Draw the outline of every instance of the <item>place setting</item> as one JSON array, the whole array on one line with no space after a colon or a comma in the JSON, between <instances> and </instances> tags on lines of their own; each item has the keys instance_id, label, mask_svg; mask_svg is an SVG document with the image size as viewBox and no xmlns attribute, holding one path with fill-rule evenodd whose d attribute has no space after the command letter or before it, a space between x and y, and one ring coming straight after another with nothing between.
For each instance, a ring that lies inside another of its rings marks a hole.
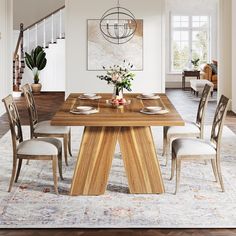
<instances>
[{"instance_id":1,"label":"place setting","mask_svg":"<svg viewBox=\"0 0 236 236\"><path fill-rule=\"evenodd\" d=\"M99 112L98 109L92 106L76 106L78 107L74 107L71 111L70 109L70 113L75 114L81 115L85 115L94 114Z\"/></svg>"},{"instance_id":2,"label":"place setting","mask_svg":"<svg viewBox=\"0 0 236 236\"><path fill-rule=\"evenodd\" d=\"M103 97L99 95L98 95L95 93L83 93L85 94L81 94L78 98L82 100L95 100L100 99Z\"/></svg>"},{"instance_id":3,"label":"place setting","mask_svg":"<svg viewBox=\"0 0 236 236\"><path fill-rule=\"evenodd\" d=\"M164 114L170 113L169 112L169 110L164 108L165 107L157 106L147 106L140 110L141 113L149 115Z\"/></svg>"},{"instance_id":4,"label":"place setting","mask_svg":"<svg viewBox=\"0 0 236 236\"><path fill-rule=\"evenodd\" d=\"M138 99L147 100L153 100L160 99L160 96L154 93L143 93L137 96Z\"/></svg>"}]
</instances>

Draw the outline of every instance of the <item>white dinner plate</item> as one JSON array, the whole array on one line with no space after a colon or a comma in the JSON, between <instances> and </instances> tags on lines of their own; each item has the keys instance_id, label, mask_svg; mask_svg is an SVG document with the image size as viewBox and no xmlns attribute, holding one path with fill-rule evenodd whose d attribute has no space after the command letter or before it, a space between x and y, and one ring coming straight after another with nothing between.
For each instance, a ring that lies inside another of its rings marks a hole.
<instances>
[{"instance_id":1,"label":"white dinner plate","mask_svg":"<svg viewBox=\"0 0 236 236\"><path fill-rule=\"evenodd\" d=\"M90 106L77 106L75 110L75 111L82 112L87 112L92 110L95 109L94 107Z\"/></svg>"},{"instance_id":2,"label":"white dinner plate","mask_svg":"<svg viewBox=\"0 0 236 236\"><path fill-rule=\"evenodd\" d=\"M152 97L143 97L142 95L138 95L137 97L138 99L147 100L151 100L160 99L160 96L158 95L156 95Z\"/></svg>"},{"instance_id":3,"label":"white dinner plate","mask_svg":"<svg viewBox=\"0 0 236 236\"><path fill-rule=\"evenodd\" d=\"M142 109L148 112L157 112L162 110L163 108L164 107L156 106L147 106L149 107L144 107L146 108Z\"/></svg>"},{"instance_id":4,"label":"white dinner plate","mask_svg":"<svg viewBox=\"0 0 236 236\"><path fill-rule=\"evenodd\" d=\"M144 109L143 109L139 111L141 112L141 113L149 115L164 114L170 113L169 112L169 110L165 109L159 111L153 112L148 111Z\"/></svg>"},{"instance_id":5,"label":"white dinner plate","mask_svg":"<svg viewBox=\"0 0 236 236\"><path fill-rule=\"evenodd\" d=\"M85 97L84 95L80 95L78 98L82 100L96 100L102 98L102 97L98 95L91 97Z\"/></svg>"},{"instance_id":6,"label":"white dinner plate","mask_svg":"<svg viewBox=\"0 0 236 236\"><path fill-rule=\"evenodd\" d=\"M100 112L96 109L95 109L88 111L84 112L80 112L76 110L71 110L70 113L80 115L85 115L94 114Z\"/></svg>"},{"instance_id":7,"label":"white dinner plate","mask_svg":"<svg viewBox=\"0 0 236 236\"><path fill-rule=\"evenodd\" d=\"M142 93L141 96L145 98L148 98L156 96L156 94L154 93Z\"/></svg>"},{"instance_id":8,"label":"white dinner plate","mask_svg":"<svg viewBox=\"0 0 236 236\"><path fill-rule=\"evenodd\" d=\"M81 96L88 98L91 98L96 96L96 94L94 93L85 93Z\"/></svg>"}]
</instances>

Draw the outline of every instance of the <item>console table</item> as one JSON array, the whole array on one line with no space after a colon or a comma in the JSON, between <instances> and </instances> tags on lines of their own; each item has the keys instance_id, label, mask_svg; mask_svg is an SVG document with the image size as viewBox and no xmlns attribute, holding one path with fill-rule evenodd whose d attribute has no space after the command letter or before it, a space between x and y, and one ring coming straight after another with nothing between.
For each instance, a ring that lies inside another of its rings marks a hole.
<instances>
[{"instance_id":1,"label":"console table","mask_svg":"<svg viewBox=\"0 0 236 236\"><path fill-rule=\"evenodd\" d=\"M186 77L197 77L195 78L200 79L200 71L196 70L186 71L186 70L182 72L182 88L184 91L186 87L185 86Z\"/></svg>"}]
</instances>

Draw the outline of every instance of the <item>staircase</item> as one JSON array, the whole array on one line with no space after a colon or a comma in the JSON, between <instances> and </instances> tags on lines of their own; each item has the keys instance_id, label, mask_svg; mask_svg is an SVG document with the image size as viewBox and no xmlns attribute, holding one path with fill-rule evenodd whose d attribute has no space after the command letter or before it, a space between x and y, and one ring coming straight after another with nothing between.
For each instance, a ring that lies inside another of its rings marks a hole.
<instances>
[{"instance_id":1,"label":"staircase","mask_svg":"<svg viewBox=\"0 0 236 236\"><path fill-rule=\"evenodd\" d=\"M16 93L21 91L21 84L29 83L33 83L33 78L32 73L25 65L24 56L25 52L30 53L32 49L38 46L42 46L46 52L47 64L44 70L41 71L40 76L40 81L43 87L43 91L65 91L65 34L64 19L65 5L55 11L36 22L28 27L24 28L23 24L20 25L20 31L16 47L13 58L13 91Z\"/></svg>"}]
</instances>

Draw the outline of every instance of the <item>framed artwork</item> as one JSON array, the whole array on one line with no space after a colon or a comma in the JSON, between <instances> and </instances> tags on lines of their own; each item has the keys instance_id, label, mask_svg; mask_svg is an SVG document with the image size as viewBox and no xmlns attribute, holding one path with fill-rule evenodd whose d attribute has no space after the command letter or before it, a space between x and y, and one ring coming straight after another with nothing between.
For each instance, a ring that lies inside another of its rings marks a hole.
<instances>
[{"instance_id":1,"label":"framed artwork","mask_svg":"<svg viewBox=\"0 0 236 236\"><path fill-rule=\"evenodd\" d=\"M96 71L103 70L103 66L108 67L115 64L121 65L124 60L133 64L133 70L138 71L142 71L143 69L143 19L136 19L137 24L137 28L133 37L129 42L122 44L114 44L107 41L103 36L100 30L100 25L99 27L100 19L88 19L87 22L87 70L92 71Z\"/></svg>"}]
</instances>

